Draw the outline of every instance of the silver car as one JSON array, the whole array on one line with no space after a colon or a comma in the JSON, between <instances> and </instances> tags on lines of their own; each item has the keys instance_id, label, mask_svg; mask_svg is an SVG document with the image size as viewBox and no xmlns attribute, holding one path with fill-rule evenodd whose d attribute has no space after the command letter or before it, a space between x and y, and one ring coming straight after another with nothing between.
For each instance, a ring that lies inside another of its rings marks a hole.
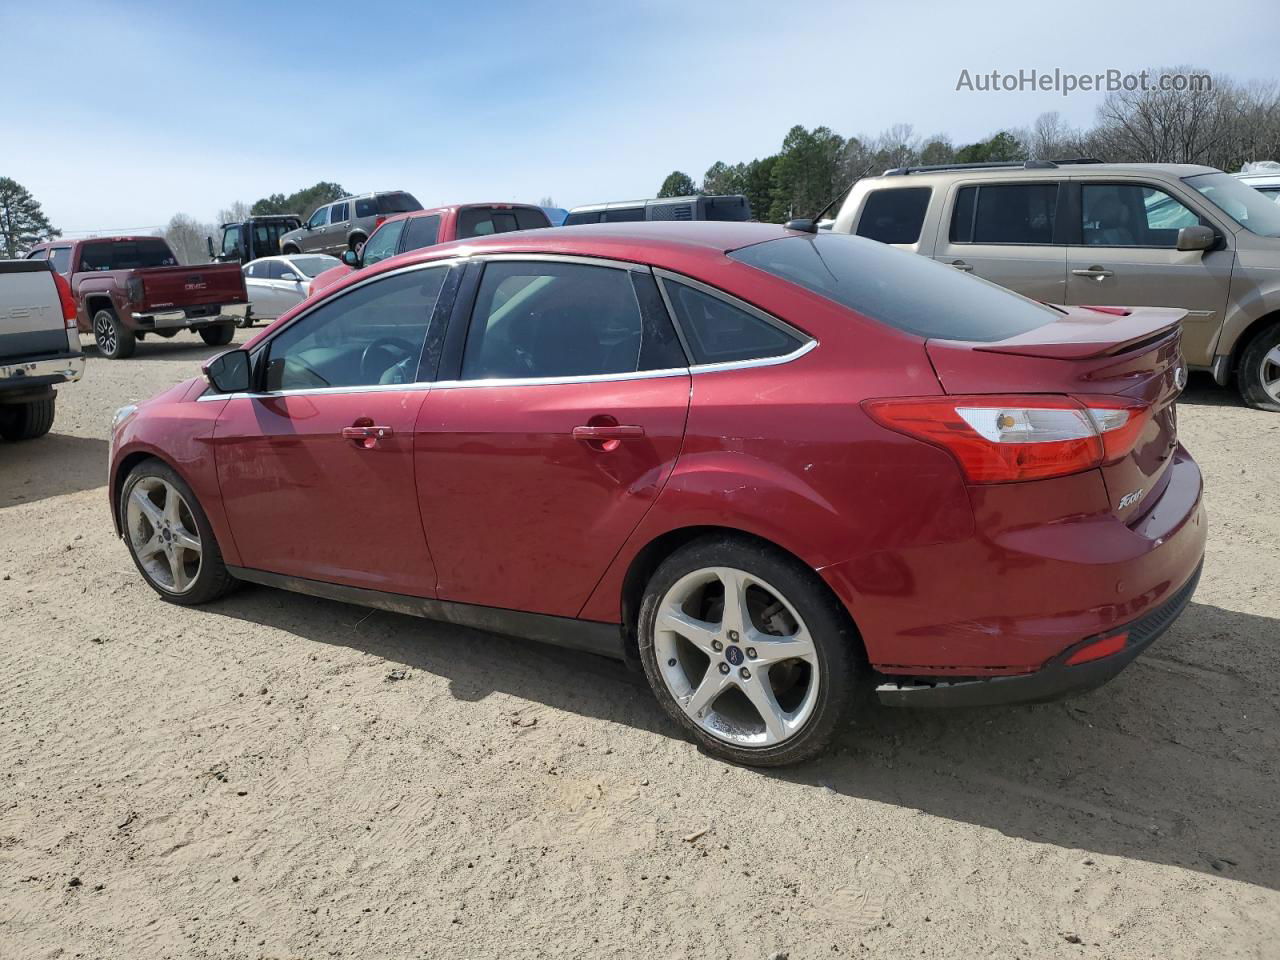
<instances>
[{"instance_id":1,"label":"silver car","mask_svg":"<svg viewBox=\"0 0 1280 960\"><path fill-rule=\"evenodd\" d=\"M343 198L316 208L301 228L283 235L280 239L280 249L283 254L306 253L325 253L338 256L349 249L359 255L368 238L385 219L396 214L423 210L422 205L410 194L403 191L385 191Z\"/></svg>"},{"instance_id":2,"label":"silver car","mask_svg":"<svg viewBox=\"0 0 1280 960\"><path fill-rule=\"evenodd\" d=\"M250 326L257 320L273 320L305 299L309 282L317 275L342 263L336 257L320 254L301 254L290 256L272 256L260 258L245 265L243 270L251 308L243 325Z\"/></svg>"}]
</instances>

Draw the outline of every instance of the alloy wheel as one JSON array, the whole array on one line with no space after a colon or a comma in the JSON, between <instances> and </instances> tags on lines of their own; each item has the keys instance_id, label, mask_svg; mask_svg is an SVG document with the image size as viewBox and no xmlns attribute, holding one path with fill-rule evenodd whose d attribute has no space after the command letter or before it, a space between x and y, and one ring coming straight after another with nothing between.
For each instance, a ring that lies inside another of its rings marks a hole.
<instances>
[{"instance_id":1,"label":"alloy wheel","mask_svg":"<svg viewBox=\"0 0 1280 960\"><path fill-rule=\"evenodd\" d=\"M114 325L109 315L104 311L98 314L94 321L94 330L95 338L101 351L108 355L116 353L117 343L117 338Z\"/></svg>"},{"instance_id":2,"label":"alloy wheel","mask_svg":"<svg viewBox=\"0 0 1280 960\"><path fill-rule=\"evenodd\" d=\"M132 549L149 578L169 593L181 594L190 590L200 573L203 553L198 528L189 506L175 487L161 477L149 476L141 479L131 488L126 505L127 531Z\"/></svg>"},{"instance_id":3,"label":"alloy wheel","mask_svg":"<svg viewBox=\"0 0 1280 960\"><path fill-rule=\"evenodd\" d=\"M1272 401L1280 404L1280 345L1277 345L1267 352L1260 361L1259 380L1263 390Z\"/></svg>"},{"instance_id":4,"label":"alloy wheel","mask_svg":"<svg viewBox=\"0 0 1280 960\"><path fill-rule=\"evenodd\" d=\"M730 567L710 567L684 575L663 596L654 621L654 648L662 681L680 709L696 724L716 739L741 747L769 747L786 741L803 728L815 709L821 678L815 642L797 611L777 589L755 575Z\"/></svg>"}]
</instances>

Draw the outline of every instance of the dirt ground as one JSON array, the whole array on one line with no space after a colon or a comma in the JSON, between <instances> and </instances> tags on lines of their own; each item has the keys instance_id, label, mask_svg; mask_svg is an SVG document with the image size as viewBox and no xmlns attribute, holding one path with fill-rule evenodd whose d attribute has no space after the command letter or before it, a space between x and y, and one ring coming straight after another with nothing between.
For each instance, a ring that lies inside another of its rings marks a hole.
<instances>
[{"instance_id":1,"label":"dirt ground","mask_svg":"<svg viewBox=\"0 0 1280 960\"><path fill-rule=\"evenodd\" d=\"M131 361L90 360L83 382L63 389L53 435L0 451L0 958L643 957L917 957L1280 958L1280 416L1253 412L1203 379L1194 381L1180 409L1182 437L1204 468L1211 529L1205 576L1193 603L1167 636L1112 684L1080 700L1046 706L943 713L866 709L823 761L778 774L735 768L703 756L665 720L640 679L618 664L457 628L261 588L246 588L207 608L185 610L157 600L112 534L104 487L111 411L194 373L210 349L186 334L170 342L144 343Z\"/></svg>"}]
</instances>

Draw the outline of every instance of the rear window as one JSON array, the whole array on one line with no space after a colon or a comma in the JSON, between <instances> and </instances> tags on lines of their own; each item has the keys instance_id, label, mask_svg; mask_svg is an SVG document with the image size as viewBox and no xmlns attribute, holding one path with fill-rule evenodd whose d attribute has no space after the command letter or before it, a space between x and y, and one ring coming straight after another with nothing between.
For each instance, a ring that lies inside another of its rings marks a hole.
<instances>
[{"instance_id":1,"label":"rear window","mask_svg":"<svg viewBox=\"0 0 1280 960\"><path fill-rule=\"evenodd\" d=\"M860 236L890 244L913 244L918 242L931 194L931 188L882 189L871 192L867 197L856 232Z\"/></svg>"},{"instance_id":2,"label":"rear window","mask_svg":"<svg viewBox=\"0 0 1280 960\"><path fill-rule=\"evenodd\" d=\"M403 192L397 192L376 196L378 213L385 215L417 211L425 208L410 194Z\"/></svg>"},{"instance_id":3,"label":"rear window","mask_svg":"<svg viewBox=\"0 0 1280 960\"><path fill-rule=\"evenodd\" d=\"M464 209L458 213L457 238L462 239L528 229L549 227L550 223L544 212L534 209L522 208L473 207Z\"/></svg>"},{"instance_id":4,"label":"rear window","mask_svg":"<svg viewBox=\"0 0 1280 960\"><path fill-rule=\"evenodd\" d=\"M732 251L729 257L796 284L874 320L921 337L988 342L1004 339L1045 325L1059 316L1053 309L925 257L849 235L819 234L811 236L783 238Z\"/></svg>"},{"instance_id":5,"label":"rear window","mask_svg":"<svg viewBox=\"0 0 1280 960\"><path fill-rule=\"evenodd\" d=\"M177 265L178 262L163 239L157 238L145 238L137 240L96 242L84 244L81 249L79 271L123 270Z\"/></svg>"}]
</instances>

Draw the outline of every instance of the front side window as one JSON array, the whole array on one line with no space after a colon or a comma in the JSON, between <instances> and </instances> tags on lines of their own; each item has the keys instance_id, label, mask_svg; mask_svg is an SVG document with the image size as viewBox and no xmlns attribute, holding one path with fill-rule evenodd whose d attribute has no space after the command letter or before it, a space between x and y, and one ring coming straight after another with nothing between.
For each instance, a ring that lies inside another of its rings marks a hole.
<instances>
[{"instance_id":1,"label":"front side window","mask_svg":"<svg viewBox=\"0 0 1280 960\"><path fill-rule=\"evenodd\" d=\"M891 244L913 244L918 242L931 195L931 188L878 189L867 196L856 231L857 235Z\"/></svg>"},{"instance_id":2,"label":"front side window","mask_svg":"<svg viewBox=\"0 0 1280 960\"><path fill-rule=\"evenodd\" d=\"M438 241L440 218L437 214L431 216L415 217L408 220L404 230L404 240L402 246L403 251L418 249L433 245Z\"/></svg>"},{"instance_id":3,"label":"front side window","mask_svg":"<svg viewBox=\"0 0 1280 960\"><path fill-rule=\"evenodd\" d=\"M222 253L227 256L239 255L240 249L240 232L241 228L238 226L228 228L224 231L222 243Z\"/></svg>"},{"instance_id":4,"label":"front side window","mask_svg":"<svg viewBox=\"0 0 1280 960\"><path fill-rule=\"evenodd\" d=\"M1257 191L1236 178L1224 173L1210 173L1188 177L1184 181L1217 207L1240 226L1257 235L1268 237L1280 237L1280 210Z\"/></svg>"},{"instance_id":5,"label":"front side window","mask_svg":"<svg viewBox=\"0 0 1280 960\"><path fill-rule=\"evenodd\" d=\"M1032 330L1058 319L1061 315L1051 308L925 257L853 236L821 233L813 236L789 237L760 243L730 252L729 257L809 290L870 319L921 337L990 342Z\"/></svg>"},{"instance_id":6,"label":"front side window","mask_svg":"<svg viewBox=\"0 0 1280 960\"><path fill-rule=\"evenodd\" d=\"M461 376L463 380L565 377L629 373L652 368L642 361L645 326L633 282L627 270L569 263L496 261L486 265L475 304L463 357Z\"/></svg>"},{"instance_id":7,"label":"front side window","mask_svg":"<svg viewBox=\"0 0 1280 960\"><path fill-rule=\"evenodd\" d=\"M369 266L395 255L399 239L405 225L405 221L401 220L387 223L377 229L367 242L363 250L363 265Z\"/></svg>"},{"instance_id":8,"label":"front side window","mask_svg":"<svg viewBox=\"0 0 1280 960\"><path fill-rule=\"evenodd\" d=\"M315 228L322 226L328 223L329 207L325 206L318 209L312 214L307 223L308 227Z\"/></svg>"},{"instance_id":9,"label":"front side window","mask_svg":"<svg viewBox=\"0 0 1280 960\"><path fill-rule=\"evenodd\" d=\"M70 269L71 251L70 247L56 247L49 250L49 260L52 262L54 270L60 274L66 275Z\"/></svg>"},{"instance_id":10,"label":"front side window","mask_svg":"<svg viewBox=\"0 0 1280 960\"><path fill-rule=\"evenodd\" d=\"M950 229L950 240L954 243L1029 245L1053 244L1058 192L1057 184L991 184L965 187L958 192Z\"/></svg>"},{"instance_id":11,"label":"front side window","mask_svg":"<svg viewBox=\"0 0 1280 960\"><path fill-rule=\"evenodd\" d=\"M355 288L319 306L285 329L269 343L266 372L266 390L272 391L414 383L435 305L449 267L442 265L385 277Z\"/></svg>"},{"instance_id":12,"label":"front side window","mask_svg":"<svg viewBox=\"0 0 1280 960\"><path fill-rule=\"evenodd\" d=\"M1172 249L1176 247L1178 231L1183 227L1199 225L1202 221L1198 215L1164 191L1139 184L1083 184L1081 190L1082 218L1082 238L1085 245L1123 247L1155 247Z\"/></svg>"},{"instance_id":13,"label":"front side window","mask_svg":"<svg viewBox=\"0 0 1280 960\"><path fill-rule=\"evenodd\" d=\"M330 224L336 224L346 222L349 217L349 203L344 202L333 205L331 215Z\"/></svg>"},{"instance_id":14,"label":"front side window","mask_svg":"<svg viewBox=\"0 0 1280 960\"><path fill-rule=\"evenodd\" d=\"M781 328L718 297L676 281L663 280L695 364L704 364L761 359L787 355L800 347L803 341Z\"/></svg>"}]
</instances>

